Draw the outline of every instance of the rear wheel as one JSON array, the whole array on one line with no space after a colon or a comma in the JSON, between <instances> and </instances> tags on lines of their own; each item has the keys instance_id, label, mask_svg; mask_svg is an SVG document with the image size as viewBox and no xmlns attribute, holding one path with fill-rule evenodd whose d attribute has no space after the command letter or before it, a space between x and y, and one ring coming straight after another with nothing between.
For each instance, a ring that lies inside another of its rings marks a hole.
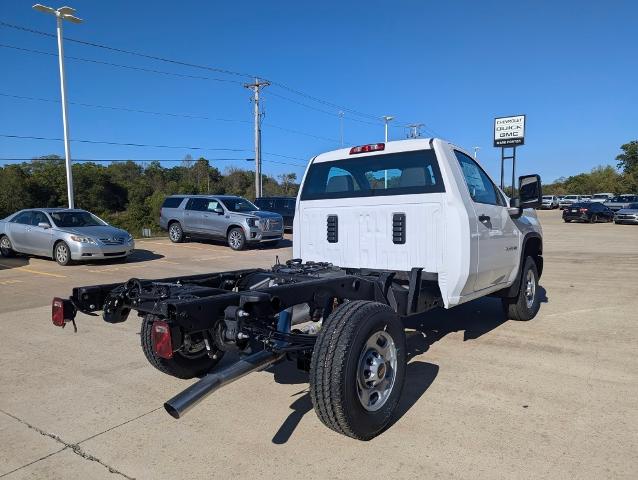
<instances>
[{"instance_id":1,"label":"rear wheel","mask_svg":"<svg viewBox=\"0 0 638 480\"><path fill-rule=\"evenodd\" d=\"M590 223L596 223L598 222L598 218L597 214L593 214L590 219Z\"/></svg>"},{"instance_id":2,"label":"rear wheel","mask_svg":"<svg viewBox=\"0 0 638 480\"><path fill-rule=\"evenodd\" d=\"M405 335L403 326L395 312L387 305L369 301L355 301L342 304L325 320L316 342L312 356L310 372L310 394L315 411L321 421L334 431L356 439L369 440L381 433L391 422L403 388L406 366Z\"/></svg>"},{"instance_id":3,"label":"rear wheel","mask_svg":"<svg viewBox=\"0 0 638 480\"><path fill-rule=\"evenodd\" d=\"M0 237L0 255L1 255L5 257L9 257L13 256L15 252L14 252L10 239L5 235L4 235Z\"/></svg>"},{"instance_id":4,"label":"rear wheel","mask_svg":"<svg viewBox=\"0 0 638 480\"><path fill-rule=\"evenodd\" d=\"M154 349L152 339L152 329L154 321L159 319L152 315L146 315L142 323L141 332L141 345L145 356L151 365L163 373L182 379L188 379L206 374L220 361L223 356L224 352L219 350L212 344L210 345L212 349L212 358L208 352L206 346L203 340L199 341L194 340L185 351L176 351L171 359L166 359L158 356Z\"/></svg>"},{"instance_id":5,"label":"rear wheel","mask_svg":"<svg viewBox=\"0 0 638 480\"><path fill-rule=\"evenodd\" d=\"M540 307L540 301L538 293L538 272L536 264L531 257L527 257L524 264L519 291L516 297L502 299L505 314L508 319L515 320L529 320L535 317Z\"/></svg>"},{"instance_id":6,"label":"rear wheel","mask_svg":"<svg viewBox=\"0 0 638 480\"><path fill-rule=\"evenodd\" d=\"M68 246L65 242L61 241L55 245L54 250L54 258L58 264L62 266L66 266L70 264L72 260L71 259L71 254L70 250Z\"/></svg>"},{"instance_id":7,"label":"rear wheel","mask_svg":"<svg viewBox=\"0 0 638 480\"><path fill-rule=\"evenodd\" d=\"M174 243L178 243L182 242L184 237L183 230L179 222L175 222L169 225L169 236L170 240Z\"/></svg>"}]
</instances>

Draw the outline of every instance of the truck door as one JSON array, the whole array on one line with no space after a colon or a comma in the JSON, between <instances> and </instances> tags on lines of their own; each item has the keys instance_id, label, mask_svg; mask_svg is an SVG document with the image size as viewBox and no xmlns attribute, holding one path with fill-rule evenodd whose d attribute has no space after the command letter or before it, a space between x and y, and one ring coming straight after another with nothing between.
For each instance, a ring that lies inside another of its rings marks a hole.
<instances>
[{"instance_id":1,"label":"truck door","mask_svg":"<svg viewBox=\"0 0 638 480\"><path fill-rule=\"evenodd\" d=\"M503 197L489 177L475 160L460 151L455 150L455 154L459 162L474 208L472 221L477 222L479 242L477 275L473 291L479 291L508 281L512 272L518 265L518 257L520 253L518 249L518 230L510 217Z\"/></svg>"}]
</instances>

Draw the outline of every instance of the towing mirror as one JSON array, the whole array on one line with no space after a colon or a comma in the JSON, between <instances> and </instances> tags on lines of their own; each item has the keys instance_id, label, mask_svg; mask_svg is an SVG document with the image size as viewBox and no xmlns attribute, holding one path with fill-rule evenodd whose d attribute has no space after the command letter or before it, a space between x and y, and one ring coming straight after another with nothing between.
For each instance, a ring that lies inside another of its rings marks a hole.
<instances>
[{"instance_id":1,"label":"towing mirror","mask_svg":"<svg viewBox=\"0 0 638 480\"><path fill-rule=\"evenodd\" d=\"M529 208L537 208L541 206L542 202L542 193L541 180L539 175L535 174L533 175L527 175L519 177L519 203L518 207L522 209Z\"/></svg>"}]
</instances>

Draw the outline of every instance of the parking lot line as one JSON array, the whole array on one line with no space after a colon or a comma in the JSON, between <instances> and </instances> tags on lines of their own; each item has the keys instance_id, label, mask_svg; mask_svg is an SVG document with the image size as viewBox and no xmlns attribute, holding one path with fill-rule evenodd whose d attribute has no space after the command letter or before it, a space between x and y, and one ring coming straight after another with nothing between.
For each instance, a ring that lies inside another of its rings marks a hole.
<instances>
[{"instance_id":1,"label":"parking lot line","mask_svg":"<svg viewBox=\"0 0 638 480\"><path fill-rule=\"evenodd\" d=\"M0 266L4 267L8 269L12 269L14 271L19 271L31 273L39 275L55 277L60 278L67 278L67 276L65 275L43 272L24 267L15 267L11 265L0 263Z\"/></svg>"}]
</instances>

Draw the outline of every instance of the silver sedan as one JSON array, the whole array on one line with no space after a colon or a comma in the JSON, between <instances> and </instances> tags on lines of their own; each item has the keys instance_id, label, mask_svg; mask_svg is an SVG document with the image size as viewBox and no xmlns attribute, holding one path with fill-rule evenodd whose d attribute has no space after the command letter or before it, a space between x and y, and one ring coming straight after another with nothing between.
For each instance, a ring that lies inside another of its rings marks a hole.
<instances>
[{"instance_id":1,"label":"silver sedan","mask_svg":"<svg viewBox=\"0 0 638 480\"><path fill-rule=\"evenodd\" d=\"M29 254L53 258L61 265L67 265L73 261L84 261L100 259L120 258L124 259L134 251L134 240L129 233L108 224L88 211L76 209L30 209L19 211L0 221L0 254L7 256L17 253Z\"/></svg>"}]
</instances>

